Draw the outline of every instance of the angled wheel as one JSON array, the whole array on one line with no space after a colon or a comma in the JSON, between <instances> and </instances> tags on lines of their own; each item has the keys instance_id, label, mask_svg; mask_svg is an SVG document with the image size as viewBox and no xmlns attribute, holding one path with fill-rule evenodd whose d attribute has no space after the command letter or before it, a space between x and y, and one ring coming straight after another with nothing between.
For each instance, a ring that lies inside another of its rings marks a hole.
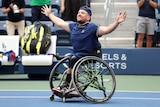
<instances>
[{"instance_id":1,"label":"angled wheel","mask_svg":"<svg viewBox=\"0 0 160 107\"><path fill-rule=\"evenodd\" d=\"M99 58L94 56L87 56L78 60L73 68L72 76L73 80L73 84L75 88L81 97L82 97L86 100L95 103L101 103L106 101L110 99L114 93L115 91L116 85L116 81L115 76L113 71L106 62Z\"/></svg>"},{"instance_id":2,"label":"angled wheel","mask_svg":"<svg viewBox=\"0 0 160 107\"><path fill-rule=\"evenodd\" d=\"M54 88L56 88L62 84L66 75L65 76L66 72L66 71L68 67L65 67L69 64L67 64L69 59L69 57L65 57L62 59L55 65L50 73L49 78L49 82L51 90ZM55 74L58 74L58 76L55 80Z\"/></svg>"},{"instance_id":3,"label":"angled wheel","mask_svg":"<svg viewBox=\"0 0 160 107\"><path fill-rule=\"evenodd\" d=\"M66 98L64 96L62 99L63 102L66 102Z\"/></svg>"},{"instance_id":4,"label":"angled wheel","mask_svg":"<svg viewBox=\"0 0 160 107\"><path fill-rule=\"evenodd\" d=\"M50 98L51 101L55 100L54 99L54 95L51 95Z\"/></svg>"}]
</instances>

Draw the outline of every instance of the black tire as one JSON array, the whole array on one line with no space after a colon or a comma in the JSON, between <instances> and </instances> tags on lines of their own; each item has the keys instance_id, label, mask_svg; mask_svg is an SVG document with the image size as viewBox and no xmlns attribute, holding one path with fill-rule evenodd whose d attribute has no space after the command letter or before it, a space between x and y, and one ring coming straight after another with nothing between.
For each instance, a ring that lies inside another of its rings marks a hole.
<instances>
[{"instance_id":1,"label":"black tire","mask_svg":"<svg viewBox=\"0 0 160 107\"><path fill-rule=\"evenodd\" d=\"M66 72L65 72L67 68L63 65L66 64L68 62L69 58L70 57L65 57L59 61L53 68L50 73L49 78L49 82L51 90L54 88L56 88L61 85L61 84L63 81L65 77L64 77ZM60 79L56 78L58 79L55 79L55 74L59 74L58 75ZM63 71L58 71L61 70Z\"/></svg>"},{"instance_id":2,"label":"black tire","mask_svg":"<svg viewBox=\"0 0 160 107\"><path fill-rule=\"evenodd\" d=\"M116 86L116 82L115 75L113 71L106 62L99 58L94 56L87 56L78 60L73 68L72 76L73 80L73 84L77 92L78 92L81 97L90 102L95 103L101 103L106 101L110 99L113 95L115 91ZM93 91L95 92L90 92Z\"/></svg>"}]
</instances>

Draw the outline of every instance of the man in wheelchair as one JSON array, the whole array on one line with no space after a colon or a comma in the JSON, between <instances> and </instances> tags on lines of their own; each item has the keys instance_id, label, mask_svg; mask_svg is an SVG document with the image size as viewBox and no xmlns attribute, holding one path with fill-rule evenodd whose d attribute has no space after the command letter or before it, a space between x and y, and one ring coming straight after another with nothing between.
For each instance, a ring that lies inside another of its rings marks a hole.
<instances>
[{"instance_id":1,"label":"man in wheelchair","mask_svg":"<svg viewBox=\"0 0 160 107\"><path fill-rule=\"evenodd\" d=\"M126 17L126 12L120 12L113 23L107 26L101 26L90 22L91 20L92 12L90 8L86 6L81 7L78 12L77 15L77 22L67 22L56 16L51 12L51 7L45 6L42 9L42 13L49 17L51 21L55 24L68 32L70 32L71 36L71 40L73 48L73 53L71 57L71 59L69 63L69 67L67 73L66 80L60 88L60 90L64 89L64 88L68 87L71 80L71 76L72 68L76 61L80 58L84 56L91 55L101 55L101 45L97 38L101 37L103 35L110 33L116 29L121 22L125 21Z\"/></svg>"}]
</instances>

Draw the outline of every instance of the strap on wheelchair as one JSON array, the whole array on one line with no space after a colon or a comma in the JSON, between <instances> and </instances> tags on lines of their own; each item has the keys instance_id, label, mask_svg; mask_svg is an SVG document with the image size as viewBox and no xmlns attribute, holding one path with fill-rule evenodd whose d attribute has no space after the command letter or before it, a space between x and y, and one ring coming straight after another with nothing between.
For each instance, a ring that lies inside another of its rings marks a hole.
<instances>
[{"instance_id":1,"label":"strap on wheelchair","mask_svg":"<svg viewBox=\"0 0 160 107\"><path fill-rule=\"evenodd\" d=\"M92 56L96 56L101 58L102 56L102 51L101 47L99 47L95 49L91 55Z\"/></svg>"}]
</instances>

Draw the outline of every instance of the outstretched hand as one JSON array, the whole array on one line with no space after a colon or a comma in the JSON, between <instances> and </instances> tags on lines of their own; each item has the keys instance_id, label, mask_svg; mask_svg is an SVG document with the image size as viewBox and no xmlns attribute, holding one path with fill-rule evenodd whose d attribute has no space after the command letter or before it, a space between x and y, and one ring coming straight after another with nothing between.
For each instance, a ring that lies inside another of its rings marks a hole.
<instances>
[{"instance_id":1,"label":"outstretched hand","mask_svg":"<svg viewBox=\"0 0 160 107\"><path fill-rule=\"evenodd\" d=\"M52 13L51 10L51 6L48 7L47 5L43 6L41 9L41 13L46 14L44 15L49 16L50 13Z\"/></svg>"},{"instance_id":2,"label":"outstretched hand","mask_svg":"<svg viewBox=\"0 0 160 107\"><path fill-rule=\"evenodd\" d=\"M127 15L126 11L122 11L124 12L119 12L119 13L116 19L117 22L120 23L126 20L126 15Z\"/></svg>"}]
</instances>

